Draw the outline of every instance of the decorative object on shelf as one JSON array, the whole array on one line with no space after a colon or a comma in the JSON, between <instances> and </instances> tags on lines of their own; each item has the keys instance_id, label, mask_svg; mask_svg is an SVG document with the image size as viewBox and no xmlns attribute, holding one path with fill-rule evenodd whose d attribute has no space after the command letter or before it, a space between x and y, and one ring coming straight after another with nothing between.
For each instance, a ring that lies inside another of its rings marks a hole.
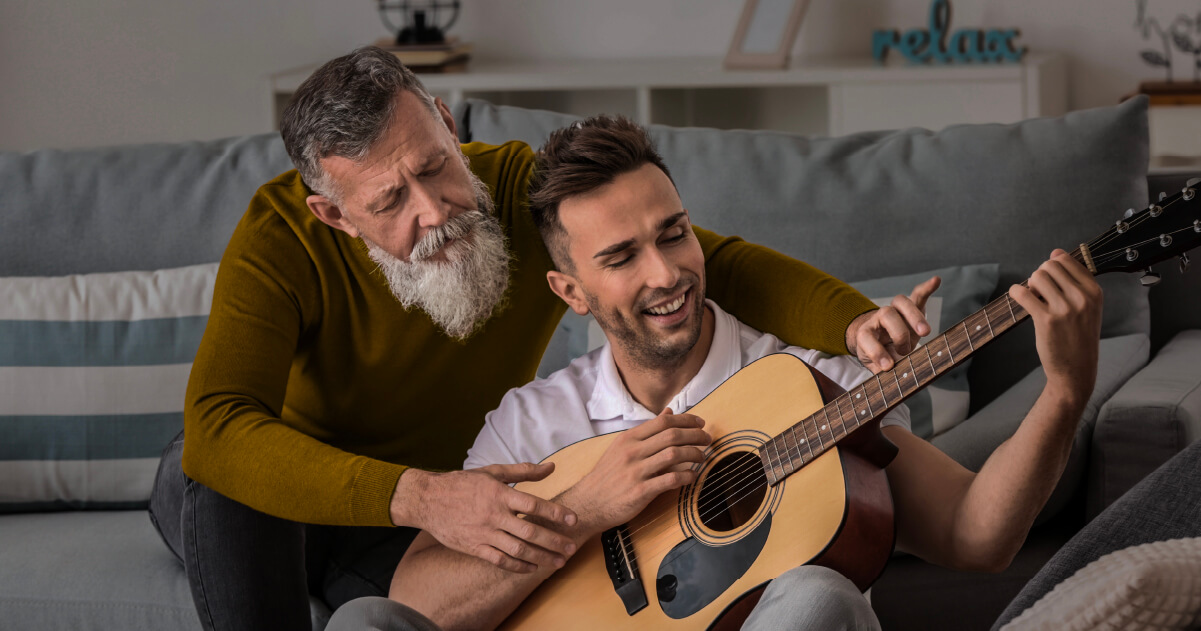
<instances>
[{"instance_id":1,"label":"decorative object on shelf","mask_svg":"<svg viewBox=\"0 0 1201 631\"><path fill-rule=\"evenodd\" d=\"M448 37L444 34L459 18L460 0L378 0L378 8L381 19L394 37L381 39L374 44L392 52L409 68L417 73L435 73L464 71L472 49L471 44L458 41L456 37ZM396 13L399 17L398 22L391 19L389 13Z\"/></svg>"},{"instance_id":2,"label":"decorative object on shelf","mask_svg":"<svg viewBox=\"0 0 1201 631\"><path fill-rule=\"evenodd\" d=\"M1154 67L1164 67L1166 74L1166 83L1173 83L1172 67L1173 47L1187 55L1192 55L1193 83L1201 82L1201 11L1194 18L1184 14L1177 15L1165 29L1155 17L1148 17L1146 13L1147 0L1137 0L1137 12L1135 28L1140 30L1144 40L1150 40L1153 36L1157 37L1161 46L1161 50L1147 49L1140 52L1141 58L1148 64Z\"/></svg>"},{"instance_id":3,"label":"decorative object on shelf","mask_svg":"<svg viewBox=\"0 0 1201 631\"><path fill-rule=\"evenodd\" d=\"M985 30L979 29L960 29L950 35L951 5L949 0L933 0L929 13L929 26L928 30L912 29L903 33L898 30L878 30L873 33L872 44L873 59L881 63L885 60L890 50L895 49L909 61L916 63L936 62L941 63L1019 62L1027 51L1026 47L1018 47L1014 41L1021 33L1017 28Z\"/></svg>"},{"instance_id":4,"label":"decorative object on shelf","mask_svg":"<svg viewBox=\"0 0 1201 631\"><path fill-rule=\"evenodd\" d=\"M781 69L787 67L791 50L799 31L809 0L745 0L745 4L731 44L723 64L726 69Z\"/></svg>"},{"instance_id":5,"label":"decorative object on shelf","mask_svg":"<svg viewBox=\"0 0 1201 631\"><path fill-rule=\"evenodd\" d=\"M390 32L395 34L395 46L416 45L433 45L445 43L445 33L458 19L460 8L460 0L395 0L391 2L387 0L378 0L378 8L381 19ZM400 18L399 25L389 17L389 12L395 12ZM447 20L442 23L443 16Z\"/></svg>"}]
</instances>

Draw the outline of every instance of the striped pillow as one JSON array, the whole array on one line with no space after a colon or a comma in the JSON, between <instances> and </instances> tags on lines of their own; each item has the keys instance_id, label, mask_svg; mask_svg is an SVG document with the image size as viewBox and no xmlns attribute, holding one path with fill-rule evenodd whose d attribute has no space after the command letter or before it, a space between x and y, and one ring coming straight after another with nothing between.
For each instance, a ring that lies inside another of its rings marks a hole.
<instances>
[{"instance_id":1,"label":"striped pillow","mask_svg":"<svg viewBox=\"0 0 1201 631\"><path fill-rule=\"evenodd\" d=\"M207 322L217 263L165 270L45 277L0 277L0 512L71 508L143 508L148 501L161 449L182 427L184 395L190 368Z\"/></svg>"}]
</instances>

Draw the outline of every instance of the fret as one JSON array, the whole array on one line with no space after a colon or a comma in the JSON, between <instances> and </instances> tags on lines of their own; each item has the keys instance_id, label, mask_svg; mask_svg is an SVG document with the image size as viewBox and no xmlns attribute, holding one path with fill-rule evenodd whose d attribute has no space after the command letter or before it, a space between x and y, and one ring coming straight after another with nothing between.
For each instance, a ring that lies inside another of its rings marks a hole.
<instances>
[{"instance_id":1,"label":"fret","mask_svg":"<svg viewBox=\"0 0 1201 631\"><path fill-rule=\"evenodd\" d=\"M875 415L870 404L870 396L866 391L865 385L861 385L861 389L867 406L867 415L863 415L861 410L861 416L870 417Z\"/></svg>"},{"instance_id":2,"label":"fret","mask_svg":"<svg viewBox=\"0 0 1201 631\"><path fill-rule=\"evenodd\" d=\"M806 430L803 434L801 441L805 444L810 454L810 460L812 460L815 456L811 446L811 442L812 441L808 440L807 432ZM815 428L817 427L816 414L807 417L808 420L811 420ZM804 421L802 421L802 427L804 427ZM824 406L823 411L824 413Z\"/></svg>"},{"instance_id":3,"label":"fret","mask_svg":"<svg viewBox=\"0 0 1201 631\"><path fill-rule=\"evenodd\" d=\"M845 398L848 399L848 404L851 405L853 414L853 406L850 402L847 394L840 396L835 399L835 403L837 407L838 417L840 421L840 425L843 427L844 435L847 433L845 429L845 416L841 408L840 401ZM829 425L831 437L833 435L833 425L831 422Z\"/></svg>"},{"instance_id":4,"label":"fret","mask_svg":"<svg viewBox=\"0 0 1201 631\"><path fill-rule=\"evenodd\" d=\"M777 440L773 438L769 443L775 452L775 462L771 464L773 470L779 468L781 472L780 478L784 477L784 473L783 466L780 464L781 460L778 447Z\"/></svg>"},{"instance_id":5,"label":"fret","mask_svg":"<svg viewBox=\"0 0 1201 631\"><path fill-rule=\"evenodd\" d=\"M965 321L961 323L963 327L970 349L974 352L974 345L971 338L971 334L968 328L965 319Z\"/></svg>"},{"instance_id":6,"label":"fret","mask_svg":"<svg viewBox=\"0 0 1201 631\"><path fill-rule=\"evenodd\" d=\"M885 407L888 407L888 403L887 398L880 380L879 373L874 377L876 377L878 388Z\"/></svg>"},{"instance_id":7,"label":"fret","mask_svg":"<svg viewBox=\"0 0 1201 631\"><path fill-rule=\"evenodd\" d=\"M822 430L818 427L815 418L815 434L819 441L819 450L824 450L824 441L822 438ZM828 426L830 422L828 417L828 413L825 407L823 407L823 412L825 412L826 421L826 425L821 426L823 427Z\"/></svg>"},{"instance_id":8,"label":"fret","mask_svg":"<svg viewBox=\"0 0 1201 631\"><path fill-rule=\"evenodd\" d=\"M950 338L945 335L944 334L943 338L950 361L954 364L955 360L953 353L951 349Z\"/></svg>"},{"instance_id":9,"label":"fret","mask_svg":"<svg viewBox=\"0 0 1201 631\"><path fill-rule=\"evenodd\" d=\"M1006 305L1008 306L1011 318L1015 324L1018 320L1014 313L1012 305L1012 302L1007 294L1003 296Z\"/></svg>"},{"instance_id":10,"label":"fret","mask_svg":"<svg viewBox=\"0 0 1201 631\"><path fill-rule=\"evenodd\" d=\"M785 446L786 452L788 455L787 465L792 465L791 470L785 465L785 472L789 474L795 471L797 467L793 461L792 454L793 449L789 447L787 437L791 432L791 428L781 433L780 437L783 441ZM795 436L793 439L795 445Z\"/></svg>"},{"instance_id":11,"label":"fret","mask_svg":"<svg viewBox=\"0 0 1201 631\"><path fill-rule=\"evenodd\" d=\"M988 307L986 306L983 312L985 319L989 329L989 333L992 338L996 337L995 333L992 328L991 323L991 319L988 312Z\"/></svg>"},{"instance_id":12,"label":"fret","mask_svg":"<svg viewBox=\"0 0 1201 631\"><path fill-rule=\"evenodd\" d=\"M899 366L899 362L898 365L893 367L895 368L889 372L894 376L894 380L898 388L898 395L903 398L905 395L904 389L901 384L897 375L897 369Z\"/></svg>"},{"instance_id":13,"label":"fret","mask_svg":"<svg viewBox=\"0 0 1201 631\"><path fill-rule=\"evenodd\" d=\"M908 375L912 378L914 382L915 390L921 388L921 384L919 380L913 365L912 359L912 355L911 355L905 359L909 363L909 367L906 373L902 375L903 377Z\"/></svg>"}]
</instances>

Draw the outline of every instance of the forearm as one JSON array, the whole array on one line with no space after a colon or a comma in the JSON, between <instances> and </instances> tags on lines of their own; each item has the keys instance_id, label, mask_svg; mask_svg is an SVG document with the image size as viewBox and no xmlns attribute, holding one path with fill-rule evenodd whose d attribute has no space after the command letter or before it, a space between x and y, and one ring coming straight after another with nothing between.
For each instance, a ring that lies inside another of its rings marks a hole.
<instances>
[{"instance_id":1,"label":"forearm","mask_svg":"<svg viewBox=\"0 0 1201 631\"><path fill-rule=\"evenodd\" d=\"M847 328L857 316L874 309L876 305L850 286L812 266L762 246L748 243L736 237L724 237L694 226L706 258L707 294L725 309L752 327L775 335L787 343L838 355L847 354Z\"/></svg>"},{"instance_id":2,"label":"forearm","mask_svg":"<svg viewBox=\"0 0 1201 631\"><path fill-rule=\"evenodd\" d=\"M397 568L391 587L389 597L421 612L444 629L494 629L559 568L542 564L530 573L509 572L479 558L448 549L423 531ZM577 550L600 531L589 525L590 520L581 519L574 528L540 522L571 538ZM565 493L554 500L566 507L577 510Z\"/></svg>"},{"instance_id":3,"label":"forearm","mask_svg":"<svg viewBox=\"0 0 1201 631\"><path fill-rule=\"evenodd\" d=\"M956 557L967 560L975 569L1004 569L1024 542L1035 519L1059 481L1069 457L1079 418L1087 398L1048 385L1013 436L997 448L973 479L956 514L953 535Z\"/></svg>"}]
</instances>

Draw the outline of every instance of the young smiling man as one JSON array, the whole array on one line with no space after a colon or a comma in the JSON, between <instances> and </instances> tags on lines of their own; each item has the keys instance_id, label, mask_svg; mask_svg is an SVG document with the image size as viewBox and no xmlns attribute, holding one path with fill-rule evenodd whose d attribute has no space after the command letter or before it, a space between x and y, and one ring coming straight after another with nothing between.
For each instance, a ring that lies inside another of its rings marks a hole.
<instances>
[{"instance_id":1,"label":"young smiling man","mask_svg":"<svg viewBox=\"0 0 1201 631\"><path fill-rule=\"evenodd\" d=\"M171 549L184 563L202 625L209 629L308 629L310 592L334 606L355 596L386 593L396 563L418 528L448 547L515 573L553 566L575 549L569 536L517 517L525 513L564 525L576 522L572 511L514 490L505 484L545 476L551 468L517 463L456 472L485 418L508 390L529 382L565 308L544 281L553 263L525 205L534 153L523 143L459 145L451 112L387 51L367 47L325 64L299 87L280 125L284 144L296 168L259 188L223 255L204 337L192 367L185 403L185 431L165 452L151 504L151 517ZM835 353L851 351L885 361L926 325L920 316L875 307L850 287L810 267L758 246L695 229L710 276L729 280L709 292L728 308L756 326Z\"/></svg>"},{"instance_id":2,"label":"young smiling man","mask_svg":"<svg viewBox=\"0 0 1201 631\"><path fill-rule=\"evenodd\" d=\"M629 521L661 493L694 482L693 468L712 439L700 418L684 413L741 367L772 352L792 352L847 389L871 374L848 357L828 357L757 331L706 299L704 255L668 172L643 129L625 119L598 117L553 133L539 154L530 192L531 210L558 267L545 275L552 290L576 313L594 315L608 343L547 378L507 393L469 450L465 468L541 460L570 443L623 429L590 472L553 500L577 514L577 524L552 527L579 545L602 532ZM1014 285L1010 295L1031 313L1048 384L1016 434L997 449L978 474L967 470L910 431L903 405L884 416L881 428L900 451L886 469L895 504L898 548L952 568L997 571L1007 566L1063 471L1079 417L1095 379L1102 296L1091 274L1060 250L1031 276L1029 289ZM396 571L389 598L356 600L336 613L329 629L407 629L430 621L447 629L489 629L498 625L557 568L545 565L528 574L512 574L441 545L424 532L414 541ZM772 581L743 629L879 629L871 608L849 580L823 567L801 566ZM916 288L908 306L920 309L938 282L934 278Z\"/></svg>"}]
</instances>

